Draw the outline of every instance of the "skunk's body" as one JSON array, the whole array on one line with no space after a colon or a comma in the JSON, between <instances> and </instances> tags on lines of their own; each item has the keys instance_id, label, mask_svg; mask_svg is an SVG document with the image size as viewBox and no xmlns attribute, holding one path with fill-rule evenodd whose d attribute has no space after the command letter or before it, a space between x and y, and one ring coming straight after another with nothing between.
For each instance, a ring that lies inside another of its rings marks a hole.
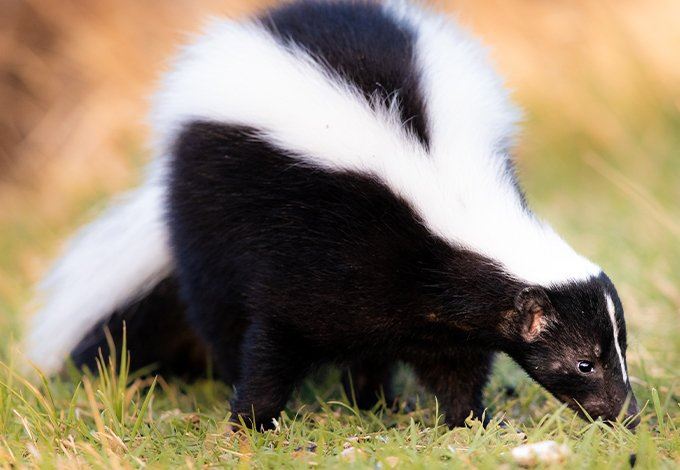
<instances>
[{"instance_id":1,"label":"skunk's body","mask_svg":"<svg viewBox=\"0 0 680 470\"><path fill-rule=\"evenodd\" d=\"M158 154L147 183L122 205L85 230L52 276L45 307L36 319L32 337L32 358L48 371L55 371L70 353L79 364L91 363L95 349L103 344L102 323L120 334L121 317L131 325L127 338L133 360L194 372L202 350L211 353L221 378L236 385L235 413L267 426L282 409L295 383L314 367L331 362L352 367L361 403L369 405L377 386L387 385L389 367L396 361L408 362L440 399L451 425L461 425L469 412L482 413L481 394L495 351L506 351L550 391L576 408L576 400L594 415L614 419L630 390L625 363L625 329L621 305L613 285L598 267L576 253L527 207L508 154L517 114L479 46L444 18L399 2L302 1L276 9L254 22L215 22L198 42L187 48L158 95L153 115ZM584 360L595 365L595 372L578 372Z\"/></svg>"}]
</instances>

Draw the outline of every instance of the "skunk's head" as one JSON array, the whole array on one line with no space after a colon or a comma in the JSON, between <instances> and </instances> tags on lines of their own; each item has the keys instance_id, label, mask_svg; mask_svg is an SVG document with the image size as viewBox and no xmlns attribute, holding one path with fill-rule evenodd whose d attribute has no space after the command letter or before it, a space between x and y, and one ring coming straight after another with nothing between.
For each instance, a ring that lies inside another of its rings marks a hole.
<instances>
[{"instance_id":1,"label":"skunk's head","mask_svg":"<svg viewBox=\"0 0 680 470\"><path fill-rule=\"evenodd\" d=\"M614 286L606 275L602 274L597 278L550 288L526 287L517 294L514 309L505 313L501 327L507 329L506 334L513 338L515 345L511 353L530 375L550 392L584 417L585 412L593 418L601 418L606 421L614 421L621 416L631 429L638 424L638 407L630 385L626 364L626 331L622 306Z\"/></svg>"}]
</instances>

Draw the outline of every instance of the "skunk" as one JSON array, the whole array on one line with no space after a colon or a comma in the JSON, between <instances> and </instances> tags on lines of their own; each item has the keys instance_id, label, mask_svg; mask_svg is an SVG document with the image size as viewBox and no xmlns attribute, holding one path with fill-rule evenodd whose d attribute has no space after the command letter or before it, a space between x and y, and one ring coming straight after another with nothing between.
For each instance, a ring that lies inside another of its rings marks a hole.
<instances>
[{"instance_id":1,"label":"skunk","mask_svg":"<svg viewBox=\"0 0 680 470\"><path fill-rule=\"evenodd\" d=\"M162 83L152 108L155 154L146 182L81 232L44 282L44 305L34 319L29 338L29 357L47 373L57 372L69 356L79 365L91 365L99 349L108 350L103 325L120 342L124 321L134 368L152 363L171 372L198 372L210 356L221 379L234 385L233 416L261 429L272 426L296 384L314 369L329 362L347 368L360 407L372 406L381 387L389 394L390 369L397 361L411 365L422 383L437 396L450 426L462 426L469 415L483 417L482 390L497 352L506 352L535 380L577 412L612 421L623 415L634 427L637 410L626 367L626 333L622 305L614 285L599 267L578 254L530 210L515 173L510 153L519 114L481 46L447 18L404 1L301 1L287 3L243 22L215 21L184 51Z\"/></svg>"}]
</instances>

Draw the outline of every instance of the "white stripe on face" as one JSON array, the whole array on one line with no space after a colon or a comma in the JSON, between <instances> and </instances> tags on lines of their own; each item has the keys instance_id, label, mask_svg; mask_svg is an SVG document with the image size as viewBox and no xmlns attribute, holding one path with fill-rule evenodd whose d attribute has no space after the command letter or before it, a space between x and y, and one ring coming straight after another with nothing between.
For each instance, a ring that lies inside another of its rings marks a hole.
<instances>
[{"instance_id":1,"label":"white stripe on face","mask_svg":"<svg viewBox=\"0 0 680 470\"><path fill-rule=\"evenodd\" d=\"M608 294L605 294L608 312L613 329L614 341L615 347L620 363L624 385L626 383L628 378L626 369L622 353L618 339L618 326L616 321L615 312L615 308L613 302L611 298Z\"/></svg>"}]
</instances>

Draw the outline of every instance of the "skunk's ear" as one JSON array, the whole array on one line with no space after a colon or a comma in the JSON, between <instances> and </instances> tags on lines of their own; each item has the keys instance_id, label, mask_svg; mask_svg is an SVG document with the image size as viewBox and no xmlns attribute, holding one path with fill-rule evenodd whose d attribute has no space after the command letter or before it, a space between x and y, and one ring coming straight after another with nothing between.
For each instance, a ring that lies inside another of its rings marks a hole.
<instances>
[{"instance_id":1,"label":"skunk's ear","mask_svg":"<svg viewBox=\"0 0 680 470\"><path fill-rule=\"evenodd\" d=\"M517 321L519 322L518 327L519 334L525 341L530 342L538 338L545 328L548 322L548 315L552 308L551 303L543 289L539 287L527 287L518 293L515 299L515 308L518 314Z\"/></svg>"},{"instance_id":2,"label":"skunk's ear","mask_svg":"<svg viewBox=\"0 0 680 470\"><path fill-rule=\"evenodd\" d=\"M505 336L516 340L519 338L525 342L531 342L536 340L545 329L548 322L548 316L552 310L552 305L545 292L542 288L533 286L524 288L515 296L514 309L503 312L499 326L500 332Z\"/></svg>"}]
</instances>

